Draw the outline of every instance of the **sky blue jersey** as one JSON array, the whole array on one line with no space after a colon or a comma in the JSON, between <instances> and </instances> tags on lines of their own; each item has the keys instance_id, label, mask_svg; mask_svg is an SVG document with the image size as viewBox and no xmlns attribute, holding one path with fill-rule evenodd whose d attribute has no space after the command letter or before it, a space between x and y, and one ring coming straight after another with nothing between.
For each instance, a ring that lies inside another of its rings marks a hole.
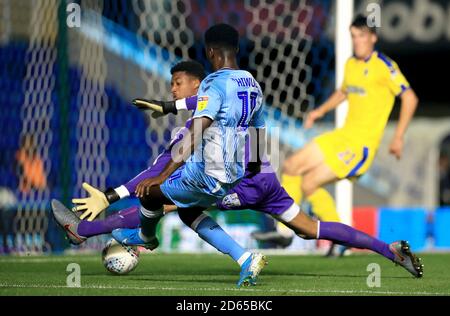
<instances>
[{"instance_id":1,"label":"sky blue jersey","mask_svg":"<svg viewBox=\"0 0 450 316\"><path fill-rule=\"evenodd\" d=\"M211 74L204 79L199 87L197 105L193 118L207 117L214 121L204 134L202 144L190 158L187 162L199 162L205 173L223 183L232 183L243 177L245 170L245 144L249 127L264 128L265 124L263 113L263 94L260 86L249 72L241 70L222 69Z\"/></svg>"}]
</instances>

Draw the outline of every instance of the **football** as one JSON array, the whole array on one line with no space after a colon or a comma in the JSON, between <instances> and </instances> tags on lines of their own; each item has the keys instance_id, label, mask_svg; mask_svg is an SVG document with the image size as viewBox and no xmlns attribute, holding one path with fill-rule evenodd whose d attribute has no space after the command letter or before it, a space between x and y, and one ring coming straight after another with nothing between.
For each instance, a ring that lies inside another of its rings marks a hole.
<instances>
[{"instance_id":1,"label":"football","mask_svg":"<svg viewBox=\"0 0 450 316\"><path fill-rule=\"evenodd\" d=\"M102 252L102 261L104 266L107 270L113 274L119 275L123 275L129 273L135 269L139 261L139 250L135 247L126 246L119 244L115 239L110 239L107 243Z\"/></svg>"}]
</instances>

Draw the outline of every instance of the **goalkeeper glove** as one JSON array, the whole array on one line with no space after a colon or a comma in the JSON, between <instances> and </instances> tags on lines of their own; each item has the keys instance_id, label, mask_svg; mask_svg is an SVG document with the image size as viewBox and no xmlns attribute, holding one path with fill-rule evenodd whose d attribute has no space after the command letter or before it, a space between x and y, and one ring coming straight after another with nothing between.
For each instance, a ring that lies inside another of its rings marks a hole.
<instances>
[{"instance_id":1,"label":"goalkeeper glove","mask_svg":"<svg viewBox=\"0 0 450 316\"><path fill-rule=\"evenodd\" d=\"M138 98L133 100L133 104L136 106L140 109L146 110L148 109L153 111L152 116L153 118L157 118L165 115L169 113L177 114L178 112L177 107L176 109L175 101L167 101L147 100Z\"/></svg>"},{"instance_id":2,"label":"goalkeeper glove","mask_svg":"<svg viewBox=\"0 0 450 316\"><path fill-rule=\"evenodd\" d=\"M80 219L84 219L88 216L87 220L90 221L94 220L97 216L100 213L104 210L111 204L121 199L120 198L116 191L112 188L108 188L105 192L103 192L92 186L87 183L83 183L82 186L89 194L91 196L84 198L72 199L72 203L77 205L73 208L73 212L84 211L80 218Z\"/></svg>"}]
</instances>

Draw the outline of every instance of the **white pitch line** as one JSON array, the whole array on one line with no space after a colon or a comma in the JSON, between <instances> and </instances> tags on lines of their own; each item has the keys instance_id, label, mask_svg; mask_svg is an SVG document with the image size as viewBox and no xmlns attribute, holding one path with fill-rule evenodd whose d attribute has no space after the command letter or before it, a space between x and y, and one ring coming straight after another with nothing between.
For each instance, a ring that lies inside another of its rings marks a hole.
<instances>
[{"instance_id":1,"label":"white pitch line","mask_svg":"<svg viewBox=\"0 0 450 316\"><path fill-rule=\"evenodd\" d=\"M73 288L61 285L30 284L16 284L0 283L0 288L32 288L63 289L61 288L70 289L99 289L122 290L136 290L151 291L155 290L164 291L211 291L222 292L220 291L237 292L278 293L316 294L325 294L329 293L334 294L350 294L359 295L357 294L400 295L417 296L417 295L440 296L449 296L450 293L417 292L407 292L385 291L345 290L335 290L295 289L286 290L276 289L255 289L219 288L184 288L162 287L135 287L119 286L97 285L89 285L78 288Z\"/></svg>"},{"instance_id":2,"label":"white pitch line","mask_svg":"<svg viewBox=\"0 0 450 316\"><path fill-rule=\"evenodd\" d=\"M67 257L63 258L24 258L10 259L4 260L0 259L0 264L5 263L51 263L72 262L101 262L101 258L100 257L96 258L90 257Z\"/></svg>"}]
</instances>

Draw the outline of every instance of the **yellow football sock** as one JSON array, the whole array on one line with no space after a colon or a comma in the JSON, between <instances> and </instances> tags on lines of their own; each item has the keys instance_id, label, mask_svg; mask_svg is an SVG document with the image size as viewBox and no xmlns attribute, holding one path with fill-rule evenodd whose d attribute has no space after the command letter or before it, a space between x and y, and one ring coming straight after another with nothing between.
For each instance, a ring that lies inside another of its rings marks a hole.
<instances>
[{"instance_id":1,"label":"yellow football sock","mask_svg":"<svg viewBox=\"0 0 450 316\"><path fill-rule=\"evenodd\" d=\"M333 198L329 192L323 188L319 188L311 195L307 197L307 201L311 204L313 212L318 216L321 221L330 222L340 222L340 218L337 212L335 203Z\"/></svg>"},{"instance_id":2,"label":"yellow football sock","mask_svg":"<svg viewBox=\"0 0 450 316\"><path fill-rule=\"evenodd\" d=\"M302 189L301 191L302 177L300 176L291 176L284 174L282 174L282 183L281 183L283 187L290 196L294 201L296 204L300 204L302 199Z\"/></svg>"}]
</instances>

